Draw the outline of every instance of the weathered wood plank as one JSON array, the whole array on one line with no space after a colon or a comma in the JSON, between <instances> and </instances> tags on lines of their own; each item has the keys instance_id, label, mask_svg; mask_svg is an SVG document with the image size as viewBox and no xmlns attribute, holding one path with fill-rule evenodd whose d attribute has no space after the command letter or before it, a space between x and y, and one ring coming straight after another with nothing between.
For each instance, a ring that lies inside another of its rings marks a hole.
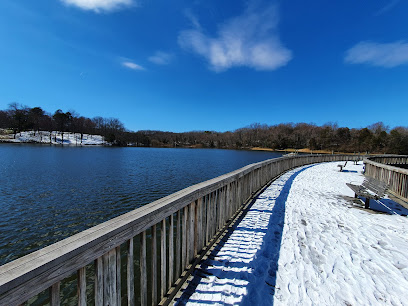
<instances>
[{"instance_id":1,"label":"weathered wood plank","mask_svg":"<svg viewBox=\"0 0 408 306\"><path fill-rule=\"evenodd\" d=\"M188 221L187 223L188 215L188 206L185 206L183 210L183 220L182 239L182 258L181 256L182 264L182 270L184 270L186 268L188 260L187 261L188 253L188 246L187 242L188 228Z\"/></svg>"},{"instance_id":2,"label":"weathered wood plank","mask_svg":"<svg viewBox=\"0 0 408 306\"><path fill-rule=\"evenodd\" d=\"M198 217L199 221L198 228L199 233L198 248L198 252L202 249L205 244L205 202L204 204L205 199L204 197L202 198L200 198L200 200L198 203L199 209L199 213Z\"/></svg>"},{"instance_id":3,"label":"weathered wood plank","mask_svg":"<svg viewBox=\"0 0 408 306\"><path fill-rule=\"evenodd\" d=\"M103 267L104 273L103 271L104 281L104 300L103 305L117 305L117 282L116 278L117 274L116 269L117 265L116 252L116 247L103 256Z\"/></svg>"},{"instance_id":4,"label":"weathered wood plank","mask_svg":"<svg viewBox=\"0 0 408 306\"><path fill-rule=\"evenodd\" d=\"M77 285L78 305L81 306L85 306L87 305L86 286L86 269L84 266L83 268L79 269L77 273L78 278Z\"/></svg>"},{"instance_id":5,"label":"weathered wood plank","mask_svg":"<svg viewBox=\"0 0 408 306\"><path fill-rule=\"evenodd\" d=\"M207 245L210 239L210 213L211 215L210 207L210 203L212 194L210 194L206 196L205 206L206 208L206 215L205 232L205 244Z\"/></svg>"},{"instance_id":6,"label":"weathered wood plank","mask_svg":"<svg viewBox=\"0 0 408 306\"><path fill-rule=\"evenodd\" d=\"M98 306L102 306L103 304L103 294L104 296L103 283L104 279L103 274L103 257L100 257L95 260L95 287L94 291L95 299L95 305Z\"/></svg>"},{"instance_id":7,"label":"weathered wood plank","mask_svg":"<svg viewBox=\"0 0 408 306\"><path fill-rule=\"evenodd\" d=\"M225 198L224 211L224 215L222 220L221 227L223 226L230 216L231 214L231 205L230 201L231 197L231 183L226 186Z\"/></svg>"},{"instance_id":8,"label":"weathered wood plank","mask_svg":"<svg viewBox=\"0 0 408 306\"><path fill-rule=\"evenodd\" d=\"M212 231L211 236L214 236L217 231L218 218L219 212L218 204L220 195L221 195L221 190L219 189L217 190L216 190L212 205Z\"/></svg>"},{"instance_id":9,"label":"weathered wood plank","mask_svg":"<svg viewBox=\"0 0 408 306\"><path fill-rule=\"evenodd\" d=\"M160 281L161 279L160 294L160 300L163 298L167 291L166 274L167 270L166 265L167 254L166 253L166 219L163 219L161 225L161 250L160 254L161 264L161 274Z\"/></svg>"},{"instance_id":10,"label":"weathered wood plank","mask_svg":"<svg viewBox=\"0 0 408 306\"><path fill-rule=\"evenodd\" d=\"M177 218L176 237L176 244L175 265L176 277L180 275L181 275L181 210L177 211Z\"/></svg>"},{"instance_id":11,"label":"weathered wood plank","mask_svg":"<svg viewBox=\"0 0 408 306\"><path fill-rule=\"evenodd\" d=\"M121 305L121 250L119 245L117 248L116 246L116 297L117 305Z\"/></svg>"},{"instance_id":12,"label":"weathered wood plank","mask_svg":"<svg viewBox=\"0 0 408 306\"><path fill-rule=\"evenodd\" d=\"M205 219L204 216L204 203L205 197L202 197L198 199L198 233L199 231L198 240L198 245L197 252L201 252L199 251L203 248L205 241L205 225L203 224Z\"/></svg>"},{"instance_id":13,"label":"weathered wood plank","mask_svg":"<svg viewBox=\"0 0 408 306\"><path fill-rule=\"evenodd\" d=\"M109 271L109 252L104 255L103 256L103 300L102 305L112 303L112 302L110 298L110 294L109 287L110 289L109 282L110 282L109 277L110 272Z\"/></svg>"},{"instance_id":14,"label":"weathered wood plank","mask_svg":"<svg viewBox=\"0 0 408 306\"><path fill-rule=\"evenodd\" d=\"M195 208L194 221L193 226L194 224L194 257L198 256L197 255L197 251L199 246L200 236L201 234L199 225L200 223L200 203L198 199L195 204Z\"/></svg>"},{"instance_id":15,"label":"weathered wood plank","mask_svg":"<svg viewBox=\"0 0 408 306\"><path fill-rule=\"evenodd\" d=\"M110 301L109 305L117 305L117 257L116 248L115 248L110 251L109 250L108 261L109 259L108 266L108 280L107 284L103 284L108 288L107 292L109 293L109 296L105 301L106 304L106 300Z\"/></svg>"},{"instance_id":16,"label":"weathered wood plank","mask_svg":"<svg viewBox=\"0 0 408 306\"><path fill-rule=\"evenodd\" d=\"M50 287L50 306L59 306L60 304L60 282L58 282L54 284Z\"/></svg>"},{"instance_id":17,"label":"weathered wood plank","mask_svg":"<svg viewBox=\"0 0 408 306\"><path fill-rule=\"evenodd\" d=\"M152 235L151 244L152 242L151 249L152 247L151 254L152 258L151 259L151 278L152 288L151 292L152 296L152 305L157 305L157 228L154 224L152 228L152 232L151 237Z\"/></svg>"},{"instance_id":18,"label":"weathered wood plank","mask_svg":"<svg viewBox=\"0 0 408 306\"><path fill-rule=\"evenodd\" d=\"M220 188L217 199L216 206L217 217L216 224L216 232L219 230L222 222L221 220L222 220L224 213L224 205L223 205L225 197L225 186L221 188Z\"/></svg>"},{"instance_id":19,"label":"weathered wood plank","mask_svg":"<svg viewBox=\"0 0 408 306\"><path fill-rule=\"evenodd\" d=\"M188 228L189 229L188 234L188 260L188 264L191 263L191 262L195 255L194 252L195 252L194 248L195 230L195 206L195 201L189 205L189 215L188 219L189 223Z\"/></svg>"},{"instance_id":20,"label":"weathered wood plank","mask_svg":"<svg viewBox=\"0 0 408 306\"><path fill-rule=\"evenodd\" d=\"M141 285L140 292L141 290L140 296L141 304L142 306L146 306L147 304L147 297L148 293L147 284L147 274L146 253L146 231L143 231L140 235L140 287Z\"/></svg>"},{"instance_id":21,"label":"weathered wood plank","mask_svg":"<svg viewBox=\"0 0 408 306\"><path fill-rule=\"evenodd\" d=\"M171 287L174 281L174 273L173 273L175 265L174 264L174 218L172 214L169 218L169 228L168 253L168 260L169 264L168 271L168 288L172 288Z\"/></svg>"},{"instance_id":22,"label":"weathered wood plank","mask_svg":"<svg viewBox=\"0 0 408 306\"><path fill-rule=\"evenodd\" d=\"M134 239L132 238L128 241L127 248L127 298L128 306L134 306L135 304L135 298L134 277ZM145 278L144 281L142 282L145 282Z\"/></svg>"}]
</instances>

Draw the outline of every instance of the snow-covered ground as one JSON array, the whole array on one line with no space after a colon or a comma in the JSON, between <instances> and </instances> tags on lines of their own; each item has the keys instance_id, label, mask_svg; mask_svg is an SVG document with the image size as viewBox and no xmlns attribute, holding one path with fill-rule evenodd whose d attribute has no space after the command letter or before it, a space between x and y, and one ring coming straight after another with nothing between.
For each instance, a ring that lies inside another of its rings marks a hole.
<instances>
[{"instance_id":1,"label":"snow-covered ground","mask_svg":"<svg viewBox=\"0 0 408 306\"><path fill-rule=\"evenodd\" d=\"M344 172L339 172L336 162L302 167L286 173L273 183L256 201L246 215L194 274L193 278L178 304L186 304L273 305L408 305L408 217L395 214L386 214L362 209L363 205L353 202L354 193L345 184L350 182L361 183L364 179L362 174L363 164L355 165L348 162ZM406 214L407 210L400 208L394 212ZM392 203L397 207L390 199L382 200L385 205Z\"/></svg>"},{"instance_id":2,"label":"snow-covered ground","mask_svg":"<svg viewBox=\"0 0 408 306\"><path fill-rule=\"evenodd\" d=\"M103 145L104 143L103 137L101 135L97 135L83 134L82 143L81 140L81 133L72 133L64 132L62 138L62 133L54 131L53 132L41 131L39 132L29 131L27 132L16 133L16 137L14 140L14 134L0 135L0 142L25 143L64 144L62 145Z\"/></svg>"}]
</instances>

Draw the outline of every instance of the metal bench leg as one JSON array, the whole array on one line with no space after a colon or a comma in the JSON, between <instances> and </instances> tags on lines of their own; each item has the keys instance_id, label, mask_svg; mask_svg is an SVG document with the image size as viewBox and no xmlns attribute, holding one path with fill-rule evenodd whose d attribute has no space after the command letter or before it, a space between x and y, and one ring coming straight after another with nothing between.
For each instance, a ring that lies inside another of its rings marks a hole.
<instances>
[{"instance_id":1,"label":"metal bench leg","mask_svg":"<svg viewBox=\"0 0 408 306\"><path fill-rule=\"evenodd\" d=\"M366 198L365 203L365 209L368 209L369 208L369 204L370 200L369 198Z\"/></svg>"}]
</instances>

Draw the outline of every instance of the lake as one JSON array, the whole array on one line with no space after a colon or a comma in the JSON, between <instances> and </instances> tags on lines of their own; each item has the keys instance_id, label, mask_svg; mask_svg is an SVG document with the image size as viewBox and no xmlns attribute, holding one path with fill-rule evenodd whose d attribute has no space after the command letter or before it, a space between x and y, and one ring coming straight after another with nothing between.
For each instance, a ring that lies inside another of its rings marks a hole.
<instances>
[{"instance_id":1,"label":"lake","mask_svg":"<svg viewBox=\"0 0 408 306\"><path fill-rule=\"evenodd\" d=\"M0 265L1 265L79 232L189 186L235 170L249 164L272 158L279 157L283 154L273 152L206 149L126 148L102 147L67 147L36 145L0 144Z\"/></svg>"}]
</instances>

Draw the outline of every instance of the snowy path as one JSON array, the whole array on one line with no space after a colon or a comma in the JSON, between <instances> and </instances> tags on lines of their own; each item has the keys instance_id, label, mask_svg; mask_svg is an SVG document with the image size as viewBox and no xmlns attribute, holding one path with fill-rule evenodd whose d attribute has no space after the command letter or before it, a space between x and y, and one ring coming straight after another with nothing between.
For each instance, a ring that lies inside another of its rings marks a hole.
<instances>
[{"instance_id":1,"label":"snowy path","mask_svg":"<svg viewBox=\"0 0 408 306\"><path fill-rule=\"evenodd\" d=\"M363 164L357 165L346 164L346 172L338 172L337 162L298 168L285 174L273 183L256 201L248 213L224 242L195 273L195 277L178 304L186 304L273 305L408 305L408 218L397 215L376 214L356 207L348 197L353 197L353 193L344 183L349 182L361 183L364 177L360 174Z\"/></svg>"}]
</instances>

